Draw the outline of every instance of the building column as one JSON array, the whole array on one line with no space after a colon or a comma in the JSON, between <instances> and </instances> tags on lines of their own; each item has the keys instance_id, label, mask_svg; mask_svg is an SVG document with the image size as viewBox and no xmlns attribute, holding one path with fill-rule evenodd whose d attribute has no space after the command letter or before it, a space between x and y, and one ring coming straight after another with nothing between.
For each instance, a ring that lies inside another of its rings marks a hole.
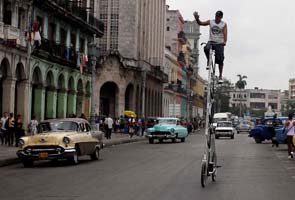
<instances>
[{"instance_id":1,"label":"building column","mask_svg":"<svg viewBox=\"0 0 295 200\"><path fill-rule=\"evenodd\" d=\"M75 93L70 93L68 94L67 105L67 118L70 115L75 114L76 116L76 104L77 94Z\"/></svg>"},{"instance_id":2,"label":"building column","mask_svg":"<svg viewBox=\"0 0 295 200\"><path fill-rule=\"evenodd\" d=\"M66 47L66 58L69 59L70 54L71 40L71 30L69 26L67 29Z\"/></svg>"},{"instance_id":3,"label":"building column","mask_svg":"<svg viewBox=\"0 0 295 200\"><path fill-rule=\"evenodd\" d=\"M12 11L11 16L11 25L14 27L18 27L18 5L16 4L17 5L12 5L11 8L11 13Z\"/></svg>"},{"instance_id":4,"label":"building column","mask_svg":"<svg viewBox=\"0 0 295 200\"><path fill-rule=\"evenodd\" d=\"M16 81L15 79L5 79L7 80L3 80L3 93L4 98L2 100L2 104L3 112L7 112L9 113L14 112L15 91L15 87Z\"/></svg>"},{"instance_id":5,"label":"building column","mask_svg":"<svg viewBox=\"0 0 295 200\"><path fill-rule=\"evenodd\" d=\"M57 118L66 118L67 104L67 96L68 96L66 92L58 92L57 95L57 100L58 98L57 102L58 102L56 114Z\"/></svg>"},{"instance_id":6,"label":"building column","mask_svg":"<svg viewBox=\"0 0 295 200\"><path fill-rule=\"evenodd\" d=\"M46 92L44 87L42 85L41 87L33 88L34 90L34 96L32 96L32 102L34 102L34 104L30 105L33 107L34 113L31 114L34 115L38 121L40 121L44 120L45 112L45 92Z\"/></svg>"},{"instance_id":7,"label":"building column","mask_svg":"<svg viewBox=\"0 0 295 200\"><path fill-rule=\"evenodd\" d=\"M117 117L118 116L122 115L125 109L125 90L126 92L125 88L126 89L123 85L122 83L122 86L119 86L119 93L120 94L116 95L116 100L115 98L116 105L115 107L117 108L116 113Z\"/></svg>"},{"instance_id":8,"label":"building column","mask_svg":"<svg viewBox=\"0 0 295 200\"><path fill-rule=\"evenodd\" d=\"M49 90L51 91L46 91L47 94L46 99L46 114L45 118L50 118L48 119L55 118L56 118L56 109L57 95L57 91L55 90Z\"/></svg>"},{"instance_id":9,"label":"building column","mask_svg":"<svg viewBox=\"0 0 295 200\"><path fill-rule=\"evenodd\" d=\"M55 42L58 44L60 44L60 22L57 22L56 25L56 29Z\"/></svg>"},{"instance_id":10,"label":"building column","mask_svg":"<svg viewBox=\"0 0 295 200\"><path fill-rule=\"evenodd\" d=\"M76 52L80 52L80 30L78 29L76 33L76 44L75 48Z\"/></svg>"},{"instance_id":11,"label":"building column","mask_svg":"<svg viewBox=\"0 0 295 200\"><path fill-rule=\"evenodd\" d=\"M28 102L30 98L29 97L29 92L30 86L29 88L30 82L26 80L27 81L24 81L20 82L17 88L17 92L18 96L16 104L17 104L17 114L19 114L22 116L25 127L28 127L26 126L29 122L29 119L27 115L25 114L29 113L29 109Z\"/></svg>"},{"instance_id":12,"label":"building column","mask_svg":"<svg viewBox=\"0 0 295 200\"><path fill-rule=\"evenodd\" d=\"M48 20L48 14L46 13L44 17L44 21L43 32L43 37L46 39L48 39L48 25L49 27Z\"/></svg>"},{"instance_id":13,"label":"building column","mask_svg":"<svg viewBox=\"0 0 295 200\"><path fill-rule=\"evenodd\" d=\"M0 17L0 22L3 22L3 18L4 8L3 10L4 5L2 4L4 4L4 0L0 0L0 14L1 12Z\"/></svg>"}]
</instances>

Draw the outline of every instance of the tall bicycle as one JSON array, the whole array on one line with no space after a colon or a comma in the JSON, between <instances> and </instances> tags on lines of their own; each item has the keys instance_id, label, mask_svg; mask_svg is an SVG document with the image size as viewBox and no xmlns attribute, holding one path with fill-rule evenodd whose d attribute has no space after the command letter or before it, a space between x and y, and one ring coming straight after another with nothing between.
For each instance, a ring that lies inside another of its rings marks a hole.
<instances>
[{"instance_id":1,"label":"tall bicycle","mask_svg":"<svg viewBox=\"0 0 295 200\"><path fill-rule=\"evenodd\" d=\"M208 69L208 75L207 98L206 115L205 128L205 133L206 139L205 152L202 159L201 168L201 183L202 187L205 187L207 182L208 177L210 177L211 175L212 181L216 181L217 171L218 166L217 165L217 157L215 145L215 141L213 125L212 126L213 121L214 109L213 111L214 96L216 84L217 77L215 75L215 67L216 65L214 60L213 62L214 51L211 44L210 48L208 62L207 71ZM207 43L205 43L200 44L203 45Z\"/></svg>"}]
</instances>

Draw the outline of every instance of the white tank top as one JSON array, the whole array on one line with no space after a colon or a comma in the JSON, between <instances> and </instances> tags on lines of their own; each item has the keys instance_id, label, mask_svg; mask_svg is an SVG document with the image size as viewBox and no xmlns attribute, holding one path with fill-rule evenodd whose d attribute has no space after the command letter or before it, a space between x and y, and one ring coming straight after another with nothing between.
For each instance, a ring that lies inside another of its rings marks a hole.
<instances>
[{"instance_id":1,"label":"white tank top","mask_svg":"<svg viewBox=\"0 0 295 200\"><path fill-rule=\"evenodd\" d=\"M291 120L293 121L290 121L290 125L287 127L288 129L287 135L293 136L294 134L294 129L293 122L295 121Z\"/></svg>"},{"instance_id":2,"label":"white tank top","mask_svg":"<svg viewBox=\"0 0 295 200\"><path fill-rule=\"evenodd\" d=\"M215 21L216 20L210 20L210 32L209 41L210 41L220 44L224 43L224 38L223 29L225 26L225 22L221 21L221 22L217 24Z\"/></svg>"}]
</instances>

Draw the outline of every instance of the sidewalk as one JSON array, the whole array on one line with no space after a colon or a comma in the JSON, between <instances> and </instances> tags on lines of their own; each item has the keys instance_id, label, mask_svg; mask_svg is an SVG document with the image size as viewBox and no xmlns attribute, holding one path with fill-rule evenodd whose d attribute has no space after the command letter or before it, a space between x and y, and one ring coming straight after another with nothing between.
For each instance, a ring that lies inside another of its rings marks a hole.
<instances>
[{"instance_id":1,"label":"sidewalk","mask_svg":"<svg viewBox=\"0 0 295 200\"><path fill-rule=\"evenodd\" d=\"M20 161L19 160L16 155L16 153L19 148L15 147L9 147L4 145L0 145L0 167L18 163ZM104 148L109 147L114 145L118 145L127 143L131 143L145 140L146 139L145 137L133 136L133 138L130 138L128 134L113 133L112 135L112 139L108 140L104 138Z\"/></svg>"}]
</instances>

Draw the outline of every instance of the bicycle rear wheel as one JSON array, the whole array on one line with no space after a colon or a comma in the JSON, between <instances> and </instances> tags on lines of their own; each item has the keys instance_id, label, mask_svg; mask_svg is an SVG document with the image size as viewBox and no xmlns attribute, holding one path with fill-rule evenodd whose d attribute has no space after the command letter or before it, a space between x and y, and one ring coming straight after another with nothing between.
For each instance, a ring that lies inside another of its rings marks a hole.
<instances>
[{"instance_id":1,"label":"bicycle rear wheel","mask_svg":"<svg viewBox=\"0 0 295 200\"><path fill-rule=\"evenodd\" d=\"M206 163L204 162L202 162L201 171L201 184L203 188L206 186L207 180L207 170Z\"/></svg>"}]
</instances>

